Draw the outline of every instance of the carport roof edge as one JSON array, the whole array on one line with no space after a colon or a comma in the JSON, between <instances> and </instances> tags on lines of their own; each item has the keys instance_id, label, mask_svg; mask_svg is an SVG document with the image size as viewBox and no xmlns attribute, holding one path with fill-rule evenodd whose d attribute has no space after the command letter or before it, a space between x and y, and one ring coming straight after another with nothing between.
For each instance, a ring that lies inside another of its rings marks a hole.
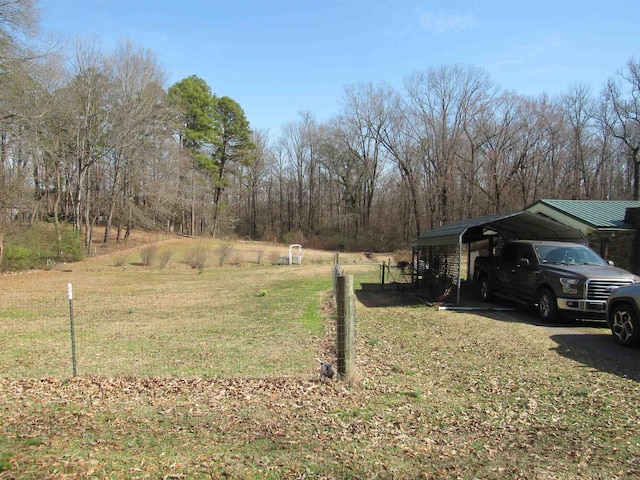
<instances>
[{"instance_id":1,"label":"carport roof edge","mask_svg":"<svg viewBox=\"0 0 640 480\"><path fill-rule=\"evenodd\" d=\"M525 211L518 211L509 213L497 214L455 222L424 233L410 242L412 246L458 245L460 243L466 243L487 238L484 234L485 230L491 230L515 239L540 240L552 240L585 243L585 237L580 231L540 215Z\"/></svg>"}]
</instances>

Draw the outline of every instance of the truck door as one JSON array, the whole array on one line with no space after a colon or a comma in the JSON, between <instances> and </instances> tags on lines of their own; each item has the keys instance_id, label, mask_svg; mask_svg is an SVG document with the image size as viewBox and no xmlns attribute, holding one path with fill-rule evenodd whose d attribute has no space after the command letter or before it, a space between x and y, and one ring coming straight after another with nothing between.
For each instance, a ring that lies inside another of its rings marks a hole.
<instances>
[{"instance_id":1,"label":"truck door","mask_svg":"<svg viewBox=\"0 0 640 480\"><path fill-rule=\"evenodd\" d=\"M535 294L536 281L538 273L537 264L537 259L532 247L529 245L520 245L517 254L513 267L510 272L510 281L512 290L517 298L524 301L529 301Z\"/></svg>"},{"instance_id":2,"label":"truck door","mask_svg":"<svg viewBox=\"0 0 640 480\"><path fill-rule=\"evenodd\" d=\"M509 243L508 243L503 246L498 259L495 263L494 284L496 293L497 293L513 297L514 291L512 283L513 272L518 252L518 245Z\"/></svg>"}]
</instances>

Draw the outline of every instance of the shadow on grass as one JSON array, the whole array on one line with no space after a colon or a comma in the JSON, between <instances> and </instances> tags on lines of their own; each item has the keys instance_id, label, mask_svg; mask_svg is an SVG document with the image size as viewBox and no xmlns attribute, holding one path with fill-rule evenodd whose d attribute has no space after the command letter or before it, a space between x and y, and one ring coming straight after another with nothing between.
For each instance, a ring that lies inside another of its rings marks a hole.
<instances>
[{"instance_id":1,"label":"shadow on grass","mask_svg":"<svg viewBox=\"0 0 640 480\"><path fill-rule=\"evenodd\" d=\"M489 307L504 308L509 310L479 310L472 313L503 322L512 322L523 323L540 327L541 335L546 335L557 345L552 348L557 354L575 361L587 368L640 382L640 349L626 348L619 345L614 341L610 330L604 320L582 319L573 319L567 318L552 324L544 323L538 318L536 310L532 307L523 306L515 303L503 302L488 305ZM526 351L525 345L522 351Z\"/></svg>"},{"instance_id":2,"label":"shadow on grass","mask_svg":"<svg viewBox=\"0 0 640 480\"><path fill-rule=\"evenodd\" d=\"M561 333L550 337L557 345L554 350L560 355L578 362L592 369L640 382L640 372L637 367L640 363L640 349L628 348L618 345L614 340L608 329L603 329L603 334L579 333Z\"/></svg>"},{"instance_id":3,"label":"shadow on grass","mask_svg":"<svg viewBox=\"0 0 640 480\"><path fill-rule=\"evenodd\" d=\"M387 284L383 286L379 284L361 283L359 289L356 287L354 292L358 300L367 308L387 308L403 306L419 306L426 305L425 301L420 297L411 284Z\"/></svg>"},{"instance_id":4,"label":"shadow on grass","mask_svg":"<svg viewBox=\"0 0 640 480\"><path fill-rule=\"evenodd\" d=\"M640 349L626 348L615 343L610 330L604 320L582 319L573 319L567 318L552 324L542 322L538 317L534 308L523 306L515 303L504 302L489 305L495 307L510 308L503 311L494 310L474 311L472 313L503 322L513 322L529 324L540 328L541 335L547 335L556 345L553 349L557 354L575 361L587 368L616 375L625 378L640 382L640 371L637 366L640 365ZM526 351L525 345L522 351Z\"/></svg>"},{"instance_id":5,"label":"shadow on grass","mask_svg":"<svg viewBox=\"0 0 640 480\"><path fill-rule=\"evenodd\" d=\"M459 308L462 312L469 313L501 322L529 324L541 328L540 333L549 337L556 345L553 349L557 354L580 363L586 368L615 375L635 381L640 383L640 349L622 347L615 342L604 320L577 319L565 319L553 324L544 323L538 317L535 308L508 301L489 303L481 302L477 291L472 287L462 288ZM355 292L358 299L365 307L372 308L419 306L429 305L420 296L420 292L413 289L411 285L385 285L383 289L380 284L361 284L361 288Z\"/></svg>"}]
</instances>

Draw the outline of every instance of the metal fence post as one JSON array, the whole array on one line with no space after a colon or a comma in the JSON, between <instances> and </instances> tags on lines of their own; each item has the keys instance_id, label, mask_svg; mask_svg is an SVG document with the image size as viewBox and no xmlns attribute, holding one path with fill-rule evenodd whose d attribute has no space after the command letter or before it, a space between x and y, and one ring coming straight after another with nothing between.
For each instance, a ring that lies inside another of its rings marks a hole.
<instances>
[{"instance_id":1,"label":"metal fence post","mask_svg":"<svg viewBox=\"0 0 640 480\"><path fill-rule=\"evenodd\" d=\"M72 355L73 375L74 377L77 376L76 349L75 344L75 332L74 323L73 304L73 300L72 285L70 282L68 285L68 292L70 315L71 344Z\"/></svg>"}]
</instances>

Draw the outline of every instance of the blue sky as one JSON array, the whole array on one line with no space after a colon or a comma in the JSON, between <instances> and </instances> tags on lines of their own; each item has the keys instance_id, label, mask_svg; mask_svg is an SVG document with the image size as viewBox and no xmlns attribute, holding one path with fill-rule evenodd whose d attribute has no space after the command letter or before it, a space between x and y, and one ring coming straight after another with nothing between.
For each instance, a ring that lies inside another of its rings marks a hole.
<instances>
[{"instance_id":1,"label":"blue sky","mask_svg":"<svg viewBox=\"0 0 640 480\"><path fill-rule=\"evenodd\" d=\"M518 0L261 0L152 0L40 0L42 30L67 37L90 36L99 39L107 53L112 50L120 39L128 38L155 52L168 74L168 85L193 74L205 79L215 94L234 98L243 108L253 128L278 133L283 124L300 120L299 112L308 111L322 122L339 113L345 85L384 81L400 89L407 74L456 63L469 64L484 69L501 88L527 95L560 94L580 82L589 85L594 93L632 57L640 60L640 0L565 0L526 2Z\"/></svg>"}]
</instances>

